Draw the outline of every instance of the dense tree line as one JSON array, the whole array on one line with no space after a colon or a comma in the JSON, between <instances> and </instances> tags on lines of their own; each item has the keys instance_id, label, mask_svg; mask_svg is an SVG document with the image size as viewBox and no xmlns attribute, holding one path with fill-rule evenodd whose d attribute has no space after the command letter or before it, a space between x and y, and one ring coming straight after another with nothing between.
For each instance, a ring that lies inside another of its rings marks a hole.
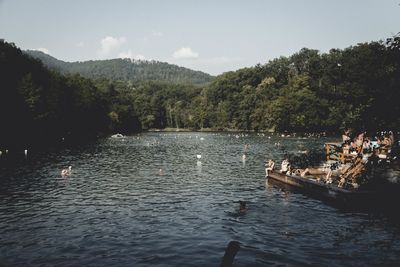
<instances>
[{"instance_id":1,"label":"dense tree line","mask_svg":"<svg viewBox=\"0 0 400 267\"><path fill-rule=\"evenodd\" d=\"M304 48L290 57L282 57L272 60L266 64L225 73L217 77L206 87L189 90L184 87L169 87L165 85L143 84L135 88L133 98L140 100L133 103L144 129L169 127L198 129L209 128L220 130L233 129L237 130L309 132L337 132L347 127L374 131L382 129L400 130L400 97L400 62L399 35L385 41L359 44L342 50L333 49L326 53Z\"/></svg>"},{"instance_id":2,"label":"dense tree line","mask_svg":"<svg viewBox=\"0 0 400 267\"><path fill-rule=\"evenodd\" d=\"M33 144L66 141L77 141L102 134L117 132L130 133L155 128L162 128L172 125L179 127L187 127L181 123L180 113L188 104L194 96L200 93L200 88L194 85L159 81L113 81L106 79L91 79L85 78L78 74L63 75L58 72L47 69L42 62L25 54L13 44L0 40L0 122L1 126L0 137L0 149L7 147L26 147Z\"/></svg>"},{"instance_id":3,"label":"dense tree line","mask_svg":"<svg viewBox=\"0 0 400 267\"><path fill-rule=\"evenodd\" d=\"M195 98L201 92L201 88L194 85L186 84L187 85L158 81L144 81L133 83L128 83L121 81L109 82L111 81L103 79L94 81L101 91L107 92L109 104L109 116L111 125L110 129L124 133L145 130L153 128L163 129L167 127L184 128L194 128L195 124L188 124L187 111L191 109L191 100Z\"/></svg>"},{"instance_id":4,"label":"dense tree line","mask_svg":"<svg viewBox=\"0 0 400 267\"><path fill-rule=\"evenodd\" d=\"M125 59L93 60L81 62L66 62L57 59L40 51L29 50L24 52L33 57L41 60L46 66L63 74L76 74L78 73L86 78L97 79L105 78L111 80L136 81L150 80L157 81L167 81L177 83L184 83L205 84L209 82L213 79L213 76L200 71L196 71L175 65L157 61Z\"/></svg>"},{"instance_id":5,"label":"dense tree line","mask_svg":"<svg viewBox=\"0 0 400 267\"><path fill-rule=\"evenodd\" d=\"M304 48L290 57L281 57L264 64L225 73L215 78L210 84L201 86L190 83L174 83L163 81L129 81L122 79L111 80L105 77L94 79L84 78L78 74L65 76L57 72L48 70L41 62L25 54L14 45L3 41L0 42L0 124L0 147L22 145L66 139L73 139L105 133L118 132L127 133L155 128L184 128L198 130L209 128L216 130L235 130L317 132L323 131L336 132L347 127L373 131L383 129L400 130L400 124L400 36L396 35L385 42L374 42L359 44L342 50L333 49L326 53Z\"/></svg>"},{"instance_id":6,"label":"dense tree line","mask_svg":"<svg viewBox=\"0 0 400 267\"><path fill-rule=\"evenodd\" d=\"M90 136L106 130L109 120L107 114L108 109L107 96L97 88L91 80L85 79L78 75L64 76L50 71L43 66L41 62L26 55L13 44L0 41L0 120L1 127L0 134L0 147L25 147L31 144L37 144L43 142L56 142L63 139L76 139L86 136Z\"/></svg>"}]
</instances>

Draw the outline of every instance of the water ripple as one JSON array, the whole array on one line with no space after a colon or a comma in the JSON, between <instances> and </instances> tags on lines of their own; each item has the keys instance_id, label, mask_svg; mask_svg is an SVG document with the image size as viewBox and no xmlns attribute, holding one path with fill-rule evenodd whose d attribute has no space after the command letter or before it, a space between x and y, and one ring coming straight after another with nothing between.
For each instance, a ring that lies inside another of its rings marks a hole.
<instances>
[{"instance_id":1,"label":"water ripple","mask_svg":"<svg viewBox=\"0 0 400 267\"><path fill-rule=\"evenodd\" d=\"M328 139L264 137L253 135L237 137L231 134L177 133L148 133L118 139L108 138L89 145L50 152L29 154L28 158L0 158L0 263L5 266L43 266L218 266L227 244L231 240L241 241L241 248L235 260L235 266L255 266L276 265L299 266L336 266L395 265L400 258L399 224L383 216L344 211L303 195L288 192L267 183L264 178L263 161L269 158L282 158L285 152L298 151L299 146L320 147ZM73 165L72 176L65 178L61 177L60 169ZM239 212L239 200L247 201L248 211ZM279 141L284 148L273 145ZM198 154L202 155L201 160L196 159ZM246 160L241 159L246 152Z\"/></svg>"}]
</instances>

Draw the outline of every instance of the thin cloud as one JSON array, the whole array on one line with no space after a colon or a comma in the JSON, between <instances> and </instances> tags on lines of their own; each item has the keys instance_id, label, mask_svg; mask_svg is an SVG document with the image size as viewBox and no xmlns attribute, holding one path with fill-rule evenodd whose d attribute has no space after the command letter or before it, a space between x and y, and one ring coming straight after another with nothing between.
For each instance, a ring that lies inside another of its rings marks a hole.
<instances>
[{"instance_id":1,"label":"thin cloud","mask_svg":"<svg viewBox=\"0 0 400 267\"><path fill-rule=\"evenodd\" d=\"M193 50L189 47L182 47L173 53L173 58L180 59L194 59L199 57L199 55L197 52L191 51Z\"/></svg>"},{"instance_id":2,"label":"thin cloud","mask_svg":"<svg viewBox=\"0 0 400 267\"><path fill-rule=\"evenodd\" d=\"M132 54L131 50L129 50L125 52L121 52L118 54L118 58L132 58L133 55Z\"/></svg>"},{"instance_id":3,"label":"thin cloud","mask_svg":"<svg viewBox=\"0 0 400 267\"><path fill-rule=\"evenodd\" d=\"M222 56L220 57L199 58L196 60L182 60L171 58L168 61L172 63L192 69L196 70L200 70L208 73L213 75L217 75L227 71L229 71L245 67L246 59L239 57L232 57Z\"/></svg>"},{"instance_id":4,"label":"thin cloud","mask_svg":"<svg viewBox=\"0 0 400 267\"><path fill-rule=\"evenodd\" d=\"M138 54L134 56L133 59L138 60L146 60L146 57L144 55Z\"/></svg>"},{"instance_id":5,"label":"thin cloud","mask_svg":"<svg viewBox=\"0 0 400 267\"><path fill-rule=\"evenodd\" d=\"M127 50L129 51L121 52L118 54L119 59L120 58L126 58L138 60L146 60L146 57L144 55L138 54L134 55L131 50Z\"/></svg>"},{"instance_id":6,"label":"thin cloud","mask_svg":"<svg viewBox=\"0 0 400 267\"><path fill-rule=\"evenodd\" d=\"M117 38L111 36L107 36L100 41L100 49L96 52L98 52L98 56L102 57L106 57L115 52L125 43L126 43L126 39L125 37L121 37Z\"/></svg>"},{"instance_id":7,"label":"thin cloud","mask_svg":"<svg viewBox=\"0 0 400 267\"><path fill-rule=\"evenodd\" d=\"M46 54L50 54L50 51L46 48L37 48L33 50L35 50L40 51Z\"/></svg>"}]
</instances>

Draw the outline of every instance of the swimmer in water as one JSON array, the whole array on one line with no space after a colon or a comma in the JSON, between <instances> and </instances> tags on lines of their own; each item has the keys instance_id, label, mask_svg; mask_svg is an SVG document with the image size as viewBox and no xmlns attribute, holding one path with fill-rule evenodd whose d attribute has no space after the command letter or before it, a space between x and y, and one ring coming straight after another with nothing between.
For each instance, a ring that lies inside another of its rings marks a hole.
<instances>
[{"instance_id":1,"label":"swimmer in water","mask_svg":"<svg viewBox=\"0 0 400 267\"><path fill-rule=\"evenodd\" d=\"M70 166L66 169L63 169L61 172L61 176L64 177L70 176L72 171L72 166Z\"/></svg>"},{"instance_id":2,"label":"swimmer in water","mask_svg":"<svg viewBox=\"0 0 400 267\"><path fill-rule=\"evenodd\" d=\"M246 203L245 201L241 201L240 199L239 203L240 205L239 212L241 213L245 213L247 210Z\"/></svg>"}]
</instances>

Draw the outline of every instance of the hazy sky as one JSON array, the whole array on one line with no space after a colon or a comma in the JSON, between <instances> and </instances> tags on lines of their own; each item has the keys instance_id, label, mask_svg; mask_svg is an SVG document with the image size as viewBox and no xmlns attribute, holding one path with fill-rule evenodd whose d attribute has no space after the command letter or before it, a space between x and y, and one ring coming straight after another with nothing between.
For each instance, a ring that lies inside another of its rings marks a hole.
<instances>
[{"instance_id":1,"label":"hazy sky","mask_svg":"<svg viewBox=\"0 0 400 267\"><path fill-rule=\"evenodd\" d=\"M316 49L326 53L330 48L343 48L362 42L384 39L400 31L400 0L360 0L356 1L344 0L275 0L245 0L241 1L215 0L159 0L127 1L113 0L107 1L91 0L0 0L0 37L12 42L23 49L40 49L57 58L67 61L78 61L122 57L159 60L214 74L262 63L279 56L289 56L304 47Z\"/></svg>"}]
</instances>

